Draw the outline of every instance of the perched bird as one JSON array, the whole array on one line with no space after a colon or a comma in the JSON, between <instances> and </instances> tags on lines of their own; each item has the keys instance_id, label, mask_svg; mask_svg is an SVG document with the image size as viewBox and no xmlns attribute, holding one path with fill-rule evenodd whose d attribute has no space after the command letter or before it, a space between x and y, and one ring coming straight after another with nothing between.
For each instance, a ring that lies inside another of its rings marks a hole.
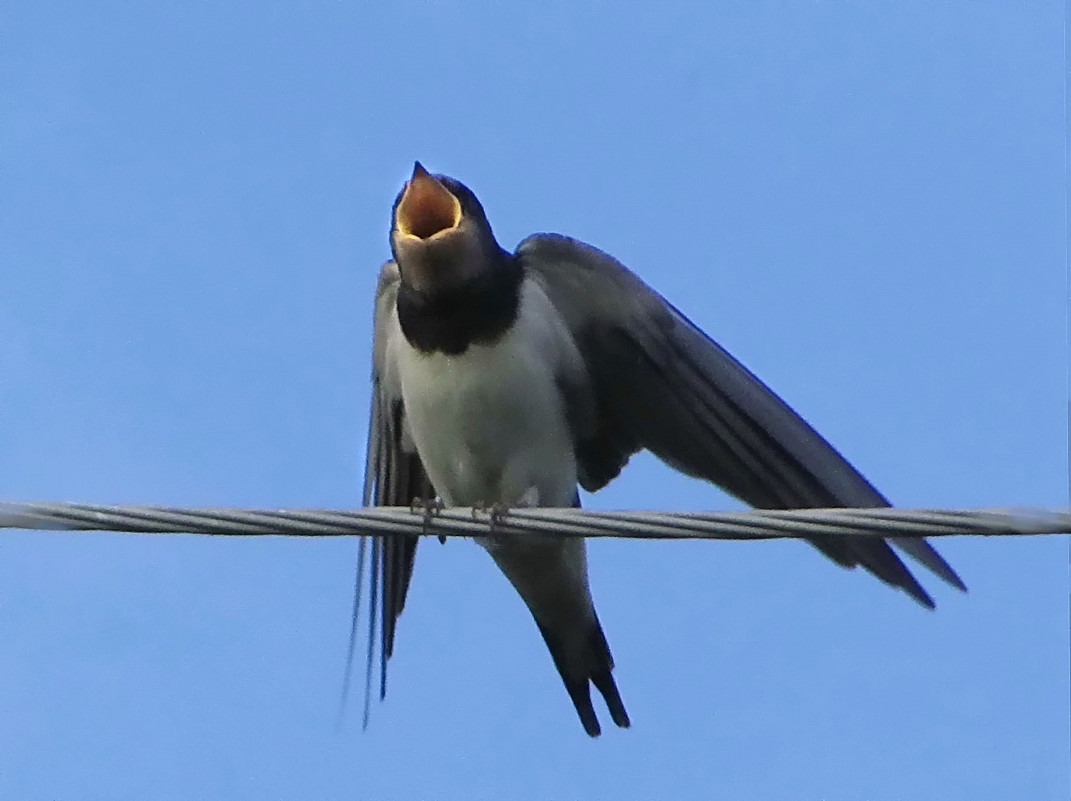
<instances>
[{"instance_id":1,"label":"perched bird","mask_svg":"<svg viewBox=\"0 0 1071 801\"><path fill-rule=\"evenodd\" d=\"M429 174L418 162L393 206L390 241L393 258L381 270L376 293L372 403L364 503L399 506L438 498L447 506L579 506L578 486L597 491L617 476L631 455L645 448L679 471L713 482L750 505L764 509L889 506L887 500L830 445L757 378L618 261L591 246L560 235L538 234L525 239L511 255L498 244L474 192L450 177ZM491 535L479 539L530 609L585 731L594 738L601 730L590 698L590 683L600 692L615 725L629 727L629 718L612 674L614 663L590 596L584 540ZM380 698L385 694L386 666L412 574L417 538L373 537L371 549L371 617L368 668L371 676L378 606L380 627ZM814 536L811 544L843 567L862 567L931 609L935 604L883 538ZM924 538L899 538L891 542L941 578L963 590L963 582ZM366 723L370 682L366 679Z\"/></svg>"}]
</instances>

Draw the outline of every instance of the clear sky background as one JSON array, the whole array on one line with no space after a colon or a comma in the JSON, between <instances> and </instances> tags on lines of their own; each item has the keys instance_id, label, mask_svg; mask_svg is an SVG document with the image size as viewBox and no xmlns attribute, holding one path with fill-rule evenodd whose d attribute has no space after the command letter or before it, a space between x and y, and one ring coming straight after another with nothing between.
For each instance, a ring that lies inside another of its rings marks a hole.
<instances>
[{"instance_id":1,"label":"clear sky background","mask_svg":"<svg viewBox=\"0 0 1071 801\"><path fill-rule=\"evenodd\" d=\"M769 383L900 506L1065 505L1067 446L1063 4L1057 2L385 3L212 3L182 2L4 4L0 36L0 499L277 507L358 505L367 417L371 294L387 245L390 205L416 159L473 187L506 248L536 230L569 233L617 255ZM1069 786L1068 544L1066 538L962 539L938 543L972 589L964 596L923 575L939 606L932 614L869 576L843 571L801 543L592 543L591 581L634 728L586 738L528 612L480 548L466 541L422 544L386 697L362 735L358 701L336 728L356 541L5 532L0 537L0 799L844 799L1066 799ZM642 457L588 506L735 509L733 499Z\"/></svg>"}]
</instances>

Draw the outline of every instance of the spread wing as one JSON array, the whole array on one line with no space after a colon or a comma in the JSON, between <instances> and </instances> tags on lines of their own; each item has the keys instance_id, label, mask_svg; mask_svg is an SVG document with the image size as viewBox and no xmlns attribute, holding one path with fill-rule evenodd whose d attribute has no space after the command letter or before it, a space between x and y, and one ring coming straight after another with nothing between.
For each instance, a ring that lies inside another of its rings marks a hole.
<instances>
[{"instance_id":1,"label":"spread wing","mask_svg":"<svg viewBox=\"0 0 1071 801\"><path fill-rule=\"evenodd\" d=\"M598 406L598 429L578 442L582 482L587 490L597 490L616 475L632 453L645 448L684 473L711 481L756 508L887 507L889 502L826 441L754 375L619 262L599 250L567 237L542 234L527 238L515 252L529 275L539 282L573 334L589 371ZM815 537L810 540L822 552L846 568L860 565L886 582L902 589L931 609L934 603L883 538L861 537ZM945 560L922 538L892 538L894 544L943 579L963 590L965 586Z\"/></svg>"},{"instance_id":2,"label":"spread wing","mask_svg":"<svg viewBox=\"0 0 1071 801\"><path fill-rule=\"evenodd\" d=\"M381 269L377 288L374 323L372 391L363 499L364 506L409 506L415 498L430 499L434 493L407 431L399 381L390 358L396 297L400 277L396 264L389 262ZM386 694L386 663L392 653L397 620L403 608L412 574L418 536L362 536L359 547L352 622L343 692L343 704L346 699L355 651L362 592L367 562L370 596L364 707L364 726L368 723L373 667L378 650L381 700ZM378 647L376 640L377 626L380 636Z\"/></svg>"}]
</instances>

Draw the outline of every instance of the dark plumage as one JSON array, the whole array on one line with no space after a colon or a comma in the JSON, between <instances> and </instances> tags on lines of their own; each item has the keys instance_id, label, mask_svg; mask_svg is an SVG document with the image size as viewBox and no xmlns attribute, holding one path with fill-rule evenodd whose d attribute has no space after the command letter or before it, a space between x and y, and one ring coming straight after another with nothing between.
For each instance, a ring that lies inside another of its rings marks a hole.
<instances>
[{"instance_id":1,"label":"dark plumage","mask_svg":"<svg viewBox=\"0 0 1071 801\"><path fill-rule=\"evenodd\" d=\"M887 507L888 501L825 440L755 376L620 263L599 250L564 236L541 234L526 238L511 256L498 245L480 203L468 188L446 176L430 176L419 164L394 205L391 236L393 260L383 267L377 288L372 407L364 503L400 505L436 494L449 504L536 502L540 505L575 505L577 484L595 492L617 476L632 454L647 448L673 468L716 484L756 508ZM499 538L482 542L529 606L587 734L600 733L589 690L594 683L617 726L630 723L612 674L613 660L588 591L583 541ZM894 545L953 586L966 589L954 571L923 538L830 537L817 535L810 542L843 567L860 566L932 609L933 601L889 545ZM411 577L417 539L385 538L372 549L373 592L381 591L381 694L397 621Z\"/></svg>"}]
</instances>

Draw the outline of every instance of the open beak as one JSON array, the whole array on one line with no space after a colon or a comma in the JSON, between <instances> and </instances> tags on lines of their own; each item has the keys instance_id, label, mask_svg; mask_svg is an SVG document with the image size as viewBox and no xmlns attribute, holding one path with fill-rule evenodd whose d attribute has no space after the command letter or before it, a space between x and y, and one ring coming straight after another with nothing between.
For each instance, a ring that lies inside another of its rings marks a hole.
<instances>
[{"instance_id":1,"label":"open beak","mask_svg":"<svg viewBox=\"0 0 1071 801\"><path fill-rule=\"evenodd\" d=\"M425 170L420 163L416 161L412 177L406 185L396 211L395 226L400 233L417 237L421 239L428 239L439 233L456 227L461 222L462 212L460 202L443 184Z\"/></svg>"}]
</instances>

